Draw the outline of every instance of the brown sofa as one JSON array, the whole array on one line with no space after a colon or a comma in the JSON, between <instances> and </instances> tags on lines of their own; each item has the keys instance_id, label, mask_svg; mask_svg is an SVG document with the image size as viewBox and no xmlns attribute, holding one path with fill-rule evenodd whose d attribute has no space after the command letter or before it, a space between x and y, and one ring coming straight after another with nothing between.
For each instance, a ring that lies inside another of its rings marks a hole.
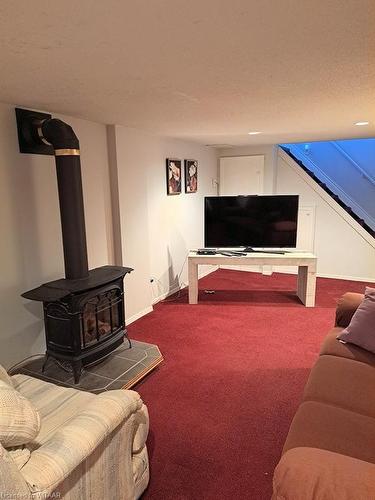
<instances>
[{"instance_id":1,"label":"brown sofa","mask_svg":"<svg viewBox=\"0 0 375 500\"><path fill-rule=\"evenodd\" d=\"M312 370L304 391L303 400L292 422L283 450L281 459L275 470L273 482L273 500L375 500L375 355L356 346L339 342L336 337L349 323L353 314L363 298L361 294L347 293L340 299L336 313L336 325L328 334L322 345L319 358Z\"/></svg>"}]
</instances>

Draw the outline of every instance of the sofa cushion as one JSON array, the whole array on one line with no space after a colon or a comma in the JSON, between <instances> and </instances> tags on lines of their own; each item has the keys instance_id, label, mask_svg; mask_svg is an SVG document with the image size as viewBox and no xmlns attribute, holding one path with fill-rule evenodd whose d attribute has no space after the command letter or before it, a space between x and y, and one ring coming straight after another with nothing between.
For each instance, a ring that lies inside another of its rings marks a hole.
<instances>
[{"instance_id":1,"label":"sofa cushion","mask_svg":"<svg viewBox=\"0 0 375 500\"><path fill-rule=\"evenodd\" d=\"M321 347L320 355L330 355L342 357L358 361L369 364L375 367L375 354L372 353L352 344L347 343L345 344L341 342L337 339L337 335L344 330L342 329L344 328L336 327L329 332L324 341Z\"/></svg>"},{"instance_id":2,"label":"sofa cushion","mask_svg":"<svg viewBox=\"0 0 375 500\"><path fill-rule=\"evenodd\" d=\"M29 400L23 396L14 388L3 381L0 381L0 442L5 447L19 446L30 442L35 439L40 429L40 417L38 412Z\"/></svg>"},{"instance_id":3,"label":"sofa cushion","mask_svg":"<svg viewBox=\"0 0 375 500\"><path fill-rule=\"evenodd\" d=\"M95 398L94 394L70 388L59 387L54 384L50 383L22 374L12 376L13 384L17 390L31 401L40 414L41 418L41 427L40 432L34 441L28 444L28 448L33 450L40 447L52 435L61 427L79 413L83 409L87 406L88 402Z\"/></svg>"},{"instance_id":4,"label":"sofa cushion","mask_svg":"<svg viewBox=\"0 0 375 500\"><path fill-rule=\"evenodd\" d=\"M349 456L375 464L375 419L345 409L314 401L307 401L301 404L293 420L284 446L283 453L293 448L302 447L309 447L322 449Z\"/></svg>"},{"instance_id":5,"label":"sofa cushion","mask_svg":"<svg viewBox=\"0 0 375 500\"><path fill-rule=\"evenodd\" d=\"M339 326L345 328L348 326L354 314L364 298L363 294L351 292L346 292L338 301L336 311L335 326Z\"/></svg>"},{"instance_id":6,"label":"sofa cushion","mask_svg":"<svg viewBox=\"0 0 375 500\"><path fill-rule=\"evenodd\" d=\"M283 455L275 471L273 482L273 493L272 500L362 500L375 498L375 465L354 458L323 450L312 448L294 448Z\"/></svg>"},{"instance_id":7,"label":"sofa cushion","mask_svg":"<svg viewBox=\"0 0 375 500\"><path fill-rule=\"evenodd\" d=\"M0 365L0 381L2 381L6 383L11 386L13 386L11 377L8 374L4 367Z\"/></svg>"},{"instance_id":8,"label":"sofa cushion","mask_svg":"<svg viewBox=\"0 0 375 500\"><path fill-rule=\"evenodd\" d=\"M343 331L338 335L338 339L356 345L373 353L375 353L375 288L366 287L364 299L363 300L354 314L349 324L344 331Z\"/></svg>"},{"instance_id":9,"label":"sofa cushion","mask_svg":"<svg viewBox=\"0 0 375 500\"><path fill-rule=\"evenodd\" d=\"M310 400L317 401L333 405L365 415L375 418L375 398L368 396L374 392L375 384L375 369L370 365L341 357L327 355L323 355L318 360L312 369L304 391L304 401Z\"/></svg>"}]
</instances>

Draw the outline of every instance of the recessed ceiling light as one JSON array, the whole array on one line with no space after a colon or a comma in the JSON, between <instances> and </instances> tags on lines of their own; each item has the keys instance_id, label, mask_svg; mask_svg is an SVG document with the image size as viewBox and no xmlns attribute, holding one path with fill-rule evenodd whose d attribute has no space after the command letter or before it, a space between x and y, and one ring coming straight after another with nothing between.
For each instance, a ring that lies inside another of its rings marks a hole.
<instances>
[{"instance_id":1,"label":"recessed ceiling light","mask_svg":"<svg viewBox=\"0 0 375 500\"><path fill-rule=\"evenodd\" d=\"M260 131L252 131L248 132L248 135L257 135L261 133Z\"/></svg>"},{"instance_id":2,"label":"recessed ceiling light","mask_svg":"<svg viewBox=\"0 0 375 500\"><path fill-rule=\"evenodd\" d=\"M369 122L367 121L358 121L360 122L356 122L355 125L358 126L365 126L369 124Z\"/></svg>"}]
</instances>

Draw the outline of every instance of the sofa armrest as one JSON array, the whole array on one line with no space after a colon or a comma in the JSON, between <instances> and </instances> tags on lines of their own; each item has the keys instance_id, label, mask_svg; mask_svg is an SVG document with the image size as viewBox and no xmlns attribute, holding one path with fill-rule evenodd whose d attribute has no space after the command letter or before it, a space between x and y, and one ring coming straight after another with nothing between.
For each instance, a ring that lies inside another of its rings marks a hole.
<instances>
[{"instance_id":1,"label":"sofa armrest","mask_svg":"<svg viewBox=\"0 0 375 500\"><path fill-rule=\"evenodd\" d=\"M298 499L309 500L320 500L343 499L348 500L371 499L375 498L375 465L358 459L325 450L305 447L290 449L284 454L275 470L273 482L273 493L272 500L294 500Z\"/></svg>"},{"instance_id":2,"label":"sofa armrest","mask_svg":"<svg viewBox=\"0 0 375 500\"><path fill-rule=\"evenodd\" d=\"M138 427L144 425L148 430L148 417L147 410L138 393L128 390L113 390L98 395L77 415L54 433L49 440L32 453L30 459L21 471L33 495L45 495L50 493L81 463L120 425L129 427L128 431L130 444L129 449L129 456L133 453L133 445Z\"/></svg>"},{"instance_id":3,"label":"sofa armrest","mask_svg":"<svg viewBox=\"0 0 375 500\"><path fill-rule=\"evenodd\" d=\"M365 295L359 293L347 292L338 300L336 311L335 326L346 328L349 324L355 312L362 301Z\"/></svg>"}]
</instances>

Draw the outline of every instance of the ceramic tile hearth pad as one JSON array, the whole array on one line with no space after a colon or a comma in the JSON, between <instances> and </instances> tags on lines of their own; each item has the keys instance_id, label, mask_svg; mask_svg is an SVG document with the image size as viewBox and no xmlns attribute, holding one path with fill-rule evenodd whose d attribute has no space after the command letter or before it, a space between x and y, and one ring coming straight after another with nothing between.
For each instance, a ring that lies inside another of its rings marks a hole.
<instances>
[{"instance_id":1,"label":"ceramic tile hearth pad","mask_svg":"<svg viewBox=\"0 0 375 500\"><path fill-rule=\"evenodd\" d=\"M98 393L109 390L116 389L130 389L138 382L154 369L163 361L163 357L157 345L132 340L132 345L131 349L126 341L103 360L93 365L84 368L78 384L74 384L73 374L69 366L62 368L57 361L51 358L47 362L44 373L42 373L42 366L45 360L44 356L27 360L15 369L11 374L21 373L62 386Z\"/></svg>"}]
</instances>

